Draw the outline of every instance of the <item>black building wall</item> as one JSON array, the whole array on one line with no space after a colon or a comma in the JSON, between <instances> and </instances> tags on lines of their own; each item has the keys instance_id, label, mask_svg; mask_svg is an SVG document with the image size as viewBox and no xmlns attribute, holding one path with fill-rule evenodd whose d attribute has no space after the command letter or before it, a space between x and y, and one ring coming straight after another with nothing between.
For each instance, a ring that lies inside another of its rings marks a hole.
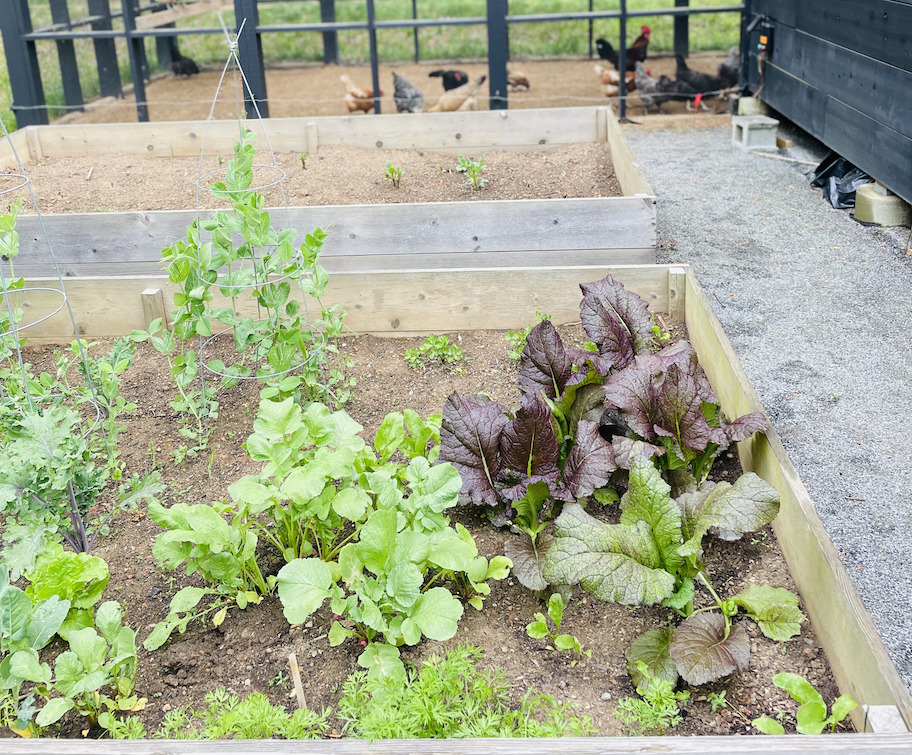
<instances>
[{"instance_id":1,"label":"black building wall","mask_svg":"<svg viewBox=\"0 0 912 755\"><path fill-rule=\"evenodd\" d=\"M770 106L912 204L912 0L753 0L750 5L752 17L759 15L771 24L772 51L764 55L761 70L757 43L764 24L759 24L749 36L748 84Z\"/></svg>"}]
</instances>

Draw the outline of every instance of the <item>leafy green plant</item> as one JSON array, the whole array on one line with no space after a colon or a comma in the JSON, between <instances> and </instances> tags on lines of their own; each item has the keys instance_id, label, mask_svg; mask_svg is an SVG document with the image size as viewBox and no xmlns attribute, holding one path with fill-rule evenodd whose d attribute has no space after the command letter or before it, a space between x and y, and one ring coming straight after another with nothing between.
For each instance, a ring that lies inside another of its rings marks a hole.
<instances>
[{"instance_id":1,"label":"leafy green plant","mask_svg":"<svg viewBox=\"0 0 912 755\"><path fill-rule=\"evenodd\" d=\"M35 726L42 727L54 724L72 709L85 718L89 726L99 725L107 729L116 712L134 712L143 708L146 701L133 694L137 666L135 632L123 623L121 607L117 602L109 601L98 607L93 625L69 633L69 648L55 658L53 672L49 664L41 662L36 648L20 649L10 655L8 662L9 674L5 684L33 683L33 698L29 700L25 711L20 710L20 724L26 711L30 721L33 714ZM44 699L44 705L36 712L36 699Z\"/></svg>"},{"instance_id":2,"label":"leafy green plant","mask_svg":"<svg viewBox=\"0 0 912 755\"><path fill-rule=\"evenodd\" d=\"M407 364L413 369L424 369L433 363L448 364L453 364L463 360L463 352L461 348L451 342L448 336L444 335L438 336L430 333L419 347L406 349L404 355Z\"/></svg>"},{"instance_id":3,"label":"leafy green plant","mask_svg":"<svg viewBox=\"0 0 912 755\"><path fill-rule=\"evenodd\" d=\"M723 690L718 693L711 692L707 694L707 700L710 704L712 712L717 713L720 709L730 706L726 698L727 690Z\"/></svg>"},{"instance_id":4,"label":"leafy green plant","mask_svg":"<svg viewBox=\"0 0 912 755\"><path fill-rule=\"evenodd\" d=\"M463 155L458 155L458 161L457 172L465 174L468 183L474 191L478 191L486 184L486 180L482 175L486 168L483 157L475 161Z\"/></svg>"},{"instance_id":5,"label":"leafy green plant","mask_svg":"<svg viewBox=\"0 0 912 755\"><path fill-rule=\"evenodd\" d=\"M509 331L505 334L505 338L508 342L510 348L507 355L514 360L519 360L525 347L527 338L536 324L546 320L550 321L552 319L551 315L535 312L536 323L531 324L522 330L516 331Z\"/></svg>"},{"instance_id":6,"label":"leafy green plant","mask_svg":"<svg viewBox=\"0 0 912 755\"><path fill-rule=\"evenodd\" d=\"M346 733L364 739L409 738L538 737L583 736L595 733L588 717L579 718L568 704L559 705L551 696L530 692L520 699L517 707L511 706L509 685L502 671L482 671L476 667L483 653L478 647L462 646L448 650L444 656L433 655L427 659L420 670L411 669L400 678L373 677L364 672L355 672L345 682L337 716L345 722Z\"/></svg>"},{"instance_id":7,"label":"leafy green plant","mask_svg":"<svg viewBox=\"0 0 912 755\"><path fill-rule=\"evenodd\" d=\"M385 176L391 183L394 188L399 188L403 172L401 168L393 165L392 161L388 160L386 162L386 169Z\"/></svg>"},{"instance_id":8,"label":"leafy green plant","mask_svg":"<svg viewBox=\"0 0 912 755\"><path fill-rule=\"evenodd\" d=\"M578 658L591 657L591 650L583 651L579 640L573 635L560 633L564 607L564 600L560 593L553 593L548 600L547 607L547 617L539 612L534 615L535 621L527 625L526 630L528 636L537 639L548 638L552 644L548 649L555 649L559 651L572 651ZM548 625L549 618L556 629L553 633Z\"/></svg>"},{"instance_id":9,"label":"leafy green plant","mask_svg":"<svg viewBox=\"0 0 912 755\"><path fill-rule=\"evenodd\" d=\"M797 674L784 672L776 675L773 679L774 684L785 691L800 704L796 717L796 728L799 734L820 734L827 728L834 733L836 728L858 704L848 695L841 695L832 704L829 715L827 715L827 706L820 694L808 680ZM785 733L784 726L775 719L764 716L753 720L753 726L765 734L780 735Z\"/></svg>"},{"instance_id":10,"label":"leafy green plant","mask_svg":"<svg viewBox=\"0 0 912 755\"><path fill-rule=\"evenodd\" d=\"M303 153L299 155L300 163L301 161L302 169L306 169L307 165L308 155L304 153Z\"/></svg>"},{"instance_id":11,"label":"leafy green plant","mask_svg":"<svg viewBox=\"0 0 912 755\"><path fill-rule=\"evenodd\" d=\"M620 700L614 714L627 728L630 736L662 735L670 728L674 728L683 720L680 714L680 703L688 700L691 694L686 691L675 692L673 683L659 676L653 676L642 660L638 664L642 681L637 687L637 692L641 697L625 697Z\"/></svg>"}]
</instances>

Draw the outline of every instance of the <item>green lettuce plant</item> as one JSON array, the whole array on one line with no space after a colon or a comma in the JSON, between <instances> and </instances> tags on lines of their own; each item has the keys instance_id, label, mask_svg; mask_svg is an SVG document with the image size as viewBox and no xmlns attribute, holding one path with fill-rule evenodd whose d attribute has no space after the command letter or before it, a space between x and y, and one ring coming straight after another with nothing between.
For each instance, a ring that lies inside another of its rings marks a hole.
<instances>
[{"instance_id":1,"label":"green lettuce plant","mask_svg":"<svg viewBox=\"0 0 912 755\"><path fill-rule=\"evenodd\" d=\"M808 680L798 674L783 672L774 676L773 681L774 685L786 691L796 701L800 704L796 717L796 727L799 734L821 734L826 728L832 733L841 722L857 707L857 703L848 695L841 695L832 704L829 715L827 713L827 706L820 694ZM753 720L754 727L766 734L781 735L786 733L780 721L764 716Z\"/></svg>"}]
</instances>

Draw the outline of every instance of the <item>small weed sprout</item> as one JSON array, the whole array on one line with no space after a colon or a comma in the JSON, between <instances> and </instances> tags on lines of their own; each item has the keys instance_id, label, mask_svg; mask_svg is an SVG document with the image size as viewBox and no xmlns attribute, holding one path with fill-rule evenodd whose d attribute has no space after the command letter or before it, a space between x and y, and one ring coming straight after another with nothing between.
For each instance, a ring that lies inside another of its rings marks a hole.
<instances>
[{"instance_id":1,"label":"small weed sprout","mask_svg":"<svg viewBox=\"0 0 912 755\"><path fill-rule=\"evenodd\" d=\"M449 337L445 335L439 336L430 333L420 347L406 349L403 356L411 369L422 369L436 362L443 364L453 364L463 359L463 352L461 348L451 343Z\"/></svg>"},{"instance_id":2,"label":"small weed sprout","mask_svg":"<svg viewBox=\"0 0 912 755\"><path fill-rule=\"evenodd\" d=\"M476 161L473 161L463 155L459 155L457 171L466 175L468 183L474 191L478 191L485 185L486 181L481 175L486 169L483 156Z\"/></svg>"},{"instance_id":3,"label":"small weed sprout","mask_svg":"<svg viewBox=\"0 0 912 755\"><path fill-rule=\"evenodd\" d=\"M637 667L644 676L644 680L637 689L640 698L634 697L626 697L621 699L614 714L627 728L631 736L662 735L667 729L675 727L683 720L680 714L679 703L687 701L690 695L688 691L675 692L672 683L665 679L652 675L643 661L638 661Z\"/></svg>"},{"instance_id":4,"label":"small weed sprout","mask_svg":"<svg viewBox=\"0 0 912 755\"><path fill-rule=\"evenodd\" d=\"M534 614L535 621L527 625L526 630L528 636L535 639L548 638L552 644L547 647L551 650L571 651L577 656L572 665L576 665L579 659L591 657L591 651L582 649L580 642L575 636L568 634L560 634L564 604L563 599L560 593L553 593L548 600L548 617L539 612ZM555 628L555 632L551 631L548 625L549 617Z\"/></svg>"},{"instance_id":5,"label":"small weed sprout","mask_svg":"<svg viewBox=\"0 0 912 755\"><path fill-rule=\"evenodd\" d=\"M523 330L517 331L510 331L505 334L505 338L508 342L510 348L508 355L511 359L516 360L520 359L525 346L527 337L535 325L545 320L552 320L551 315L535 311L536 322L527 326Z\"/></svg>"},{"instance_id":6,"label":"small weed sprout","mask_svg":"<svg viewBox=\"0 0 912 755\"><path fill-rule=\"evenodd\" d=\"M302 169L306 170L307 162L309 156L305 153L299 154L299 158L302 166Z\"/></svg>"},{"instance_id":7,"label":"small weed sprout","mask_svg":"<svg viewBox=\"0 0 912 755\"><path fill-rule=\"evenodd\" d=\"M394 188L399 188L403 172L401 168L394 166L391 161L387 160L386 165L386 171L385 176L392 184Z\"/></svg>"},{"instance_id":8,"label":"small weed sprout","mask_svg":"<svg viewBox=\"0 0 912 755\"><path fill-rule=\"evenodd\" d=\"M707 693L707 701L711 704L711 709L714 714L719 712L720 709L728 706L728 702L726 699L727 690L724 690L718 693Z\"/></svg>"},{"instance_id":9,"label":"small weed sprout","mask_svg":"<svg viewBox=\"0 0 912 755\"><path fill-rule=\"evenodd\" d=\"M836 728L858 704L848 695L842 695L833 702L828 717L826 704L819 693L808 680L797 674L784 672L775 675L773 679L774 685L784 690L796 701L801 704L796 715L796 729L798 733L814 735L822 733L827 727L832 734ZM784 734L785 730L780 721L785 717L781 711L774 719L765 716L752 720L754 727L765 734L778 735Z\"/></svg>"}]
</instances>

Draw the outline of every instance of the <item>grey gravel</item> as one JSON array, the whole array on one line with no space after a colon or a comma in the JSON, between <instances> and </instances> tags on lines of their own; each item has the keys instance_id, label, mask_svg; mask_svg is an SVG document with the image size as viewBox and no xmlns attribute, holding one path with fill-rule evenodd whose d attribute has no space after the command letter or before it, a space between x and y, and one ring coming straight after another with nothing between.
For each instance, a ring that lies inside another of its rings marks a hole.
<instances>
[{"instance_id":1,"label":"grey gravel","mask_svg":"<svg viewBox=\"0 0 912 755\"><path fill-rule=\"evenodd\" d=\"M692 266L819 513L902 678L912 690L912 468L910 450L912 435L912 274L908 229L865 227L853 220L850 210L834 210L809 183L814 166L769 159L732 144L730 127L686 130L650 130L629 125L624 134L658 198L659 262L686 262ZM775 153L817 164L827 149L799 130L780 126L779 133L796 140L796 147Z\"/></svg>"}]
</instances>

